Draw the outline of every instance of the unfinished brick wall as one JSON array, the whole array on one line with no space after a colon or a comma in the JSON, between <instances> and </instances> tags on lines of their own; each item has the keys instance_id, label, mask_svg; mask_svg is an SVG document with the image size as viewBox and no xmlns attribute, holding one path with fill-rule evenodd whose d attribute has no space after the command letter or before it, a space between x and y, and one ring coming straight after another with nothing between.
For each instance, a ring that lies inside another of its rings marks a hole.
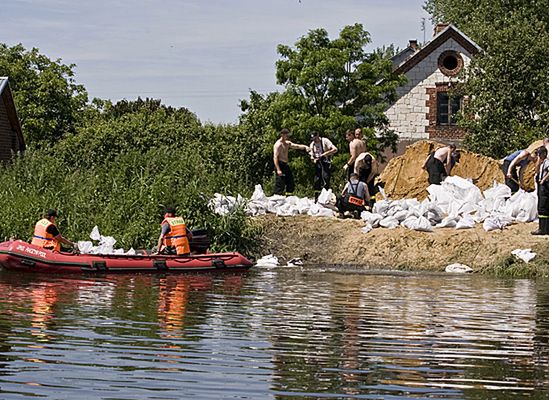
<instances>
[{"instance_id":1,"label":"unfinished brick wall","mask_svg":"<svg viewBox=\"0 0 549 400\"><path fill-rule=\"evenodd\" d=\"M435 87L428 88L426 89L427 97L426 106L428 110L426 117L428 124L425 128L425 131L429 139L440 140L457 141L462 140L465 136L465 131L460 127L453 125L443 125L441 126L437 125L437 94L443 92L448 92L450 88L448 82L436 83Z\"/></svg>"},{"instance_id":2,"label":"unfinished brick wall","mask_svg":"<svg viewBox=\"0 0 549 400\"><path fill-rule=\"evenodd\" d=\"M429 116L432 111L431 100L428 90L433 89L437 83L446 83L455 82L459 79L451 74L446 75L440 68L441 55L451 53L458 55L459 67L455 70L460 70L470 62L470 55L464 47L457 41L453 39L449 39L433 52L419 61L406 74L408 81L405 85L397 88L398 100L385 111L390 127L398 134L401 139L422 139L455 136L461 134L453 129L432 130ZM435 125L436 123L436 95L435 97ZM431 131L438 136L431 136Z\"/></svg>"}]
</instances>

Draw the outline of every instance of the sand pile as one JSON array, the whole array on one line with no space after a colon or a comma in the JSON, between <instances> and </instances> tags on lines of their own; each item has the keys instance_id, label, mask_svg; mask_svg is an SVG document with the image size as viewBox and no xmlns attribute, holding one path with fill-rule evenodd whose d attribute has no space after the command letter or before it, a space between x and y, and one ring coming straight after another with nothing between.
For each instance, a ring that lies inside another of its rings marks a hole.
<instances>
[{"instance_id":1,"label":"sand pile","mask_svg":"<svg viewBox=\"0 0 549 400\"><path fill-rule=\"evenodd\" d=\"M429 185L427 172L422 169L423 162L433 150L444 145L436 142L426 140L417 142L407 147L406 152L402 155L391 160L382 173L380 178L385 184L385 190L388 196L393 199L412 198L425 199L428 194L426 190ZM482 155L466 151L461 151L461 160L454 168L451 174L470 179L482 190L488 189L495 182L502 183L504 180L499 161Z\"/></svg>"}]
</instances>

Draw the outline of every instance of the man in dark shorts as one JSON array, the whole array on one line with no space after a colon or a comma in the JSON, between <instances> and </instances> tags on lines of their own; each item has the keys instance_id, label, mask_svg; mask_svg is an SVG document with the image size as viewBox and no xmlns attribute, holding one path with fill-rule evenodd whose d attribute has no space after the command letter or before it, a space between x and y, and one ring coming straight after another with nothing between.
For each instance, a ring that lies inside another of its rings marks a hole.
<instances>
[{"instance_id":1,"label":"man in dark shorts","mask_svg":"<svg viewBox=\"0 0 549 400\"><path fill-rule=\"evenodd\" d=\"M310 136L312 141L310 145L309 144L311 161L315 163L315 174L313 187L315 191L315 201L317 200L322 189L330 189L331 169L331 158L338 150L336 146L327 138L321 137L319 133L315 131L313 131Z\"/></svg>"},{"instance_id":2,"label":"man in dark shorts","mask_svg":"<svg viewBox=\"0 0 549 400\"><path fill-rule=\"evenodd\" d=\"M519 189L524 188L524 172L526 167L530 162L535 161L536 157L527 150L518 150L503 159L502 170L505 177L505 184L510 188L512 193L516 193Z\"/></svg>"},{"instance_id":3,"label":"man in dark shorts","mask_svg":"<svg viewBox=\"0 0 549 400\"><path fill-rule=\"evenodd\" d=\"M431 153L425 161L422 167L424 169L428 172L428 182L431 184L435 184L440 185L445 178L450 175L452 169L457 162L459 162L460 156L459 152L454 144L447 145L449 146L442 147Z\"/></svg>"},{"instance_id":4,"label":"man in dark shorts","mask_svg":"<svg viewBox=\"0 0 549 400\"><path fill-rule=\"evenodd\" d=\"M538 203L537 207L539 223L539 228L535 231L531 233L534 235L549 235L549 161L547 158L548 152L546 146L541 146L536 150L536 154L539 160L535 177L537 189Z\"/></svg>"},{"instance_id":5,"label":"man in dark shorts","mask_svg":"<svg viewBox=\"0 0 549 400\"><path fill-rule=\"evenodd\" d=\"M289 140L290 132L287 128L280 131L280 138L275 143L273 147L273 158L276 175L274 193L279 195L290 194L294 191L295 187L293 175L288 163L288 156L289 148L303 150L308 152L310 150L308 146L293 143Z\"/></svg>"}]
</instances>

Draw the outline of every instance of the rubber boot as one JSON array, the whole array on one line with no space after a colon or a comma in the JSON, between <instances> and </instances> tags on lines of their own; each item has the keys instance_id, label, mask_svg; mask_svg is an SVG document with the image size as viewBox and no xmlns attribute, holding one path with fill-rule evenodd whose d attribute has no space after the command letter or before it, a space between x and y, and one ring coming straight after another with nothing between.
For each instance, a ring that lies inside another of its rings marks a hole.
<instances>
[{"instance_id":1,"label":"rubber boot","mask_svg":"<svg viewBox=\"0 0 549 400\"><path fill-rule=\"evenodd\" d=\"M547 217L543 216L538 216L539 222L539 227L536 231L532 231L531 234L534 235L546 235L549 233L548 230L548 222Z\"/></svg>"},{"instance_id":2,"label":"rubber boot","mask_svg":"<svg viewBox=\"0 0 549 400\"><path fill-rule=\"evenodd\" d=\"M546 217L540 219L540 226L541 234L544 235L549 235L549 219Z\"/></svg>"}]
</instances>

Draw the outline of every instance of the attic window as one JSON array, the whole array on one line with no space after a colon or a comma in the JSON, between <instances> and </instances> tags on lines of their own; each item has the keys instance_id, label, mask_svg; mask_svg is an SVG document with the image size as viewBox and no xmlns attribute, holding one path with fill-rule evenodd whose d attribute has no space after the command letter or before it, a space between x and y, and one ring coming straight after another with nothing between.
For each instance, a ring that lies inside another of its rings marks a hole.
<instances>
[{"instance_id":1,"label":"attic window","mask_svg":"<svg viewBox=\"0 0 549 400\"><path fill-rule=\"evenodd\" d=\"M441 54L438 59L438 66L440 70L444 75L449 76L455 76L462 70L463 66L463 60L460 54L454 51L446 51Z\"/></svg>"}]
</instances>

